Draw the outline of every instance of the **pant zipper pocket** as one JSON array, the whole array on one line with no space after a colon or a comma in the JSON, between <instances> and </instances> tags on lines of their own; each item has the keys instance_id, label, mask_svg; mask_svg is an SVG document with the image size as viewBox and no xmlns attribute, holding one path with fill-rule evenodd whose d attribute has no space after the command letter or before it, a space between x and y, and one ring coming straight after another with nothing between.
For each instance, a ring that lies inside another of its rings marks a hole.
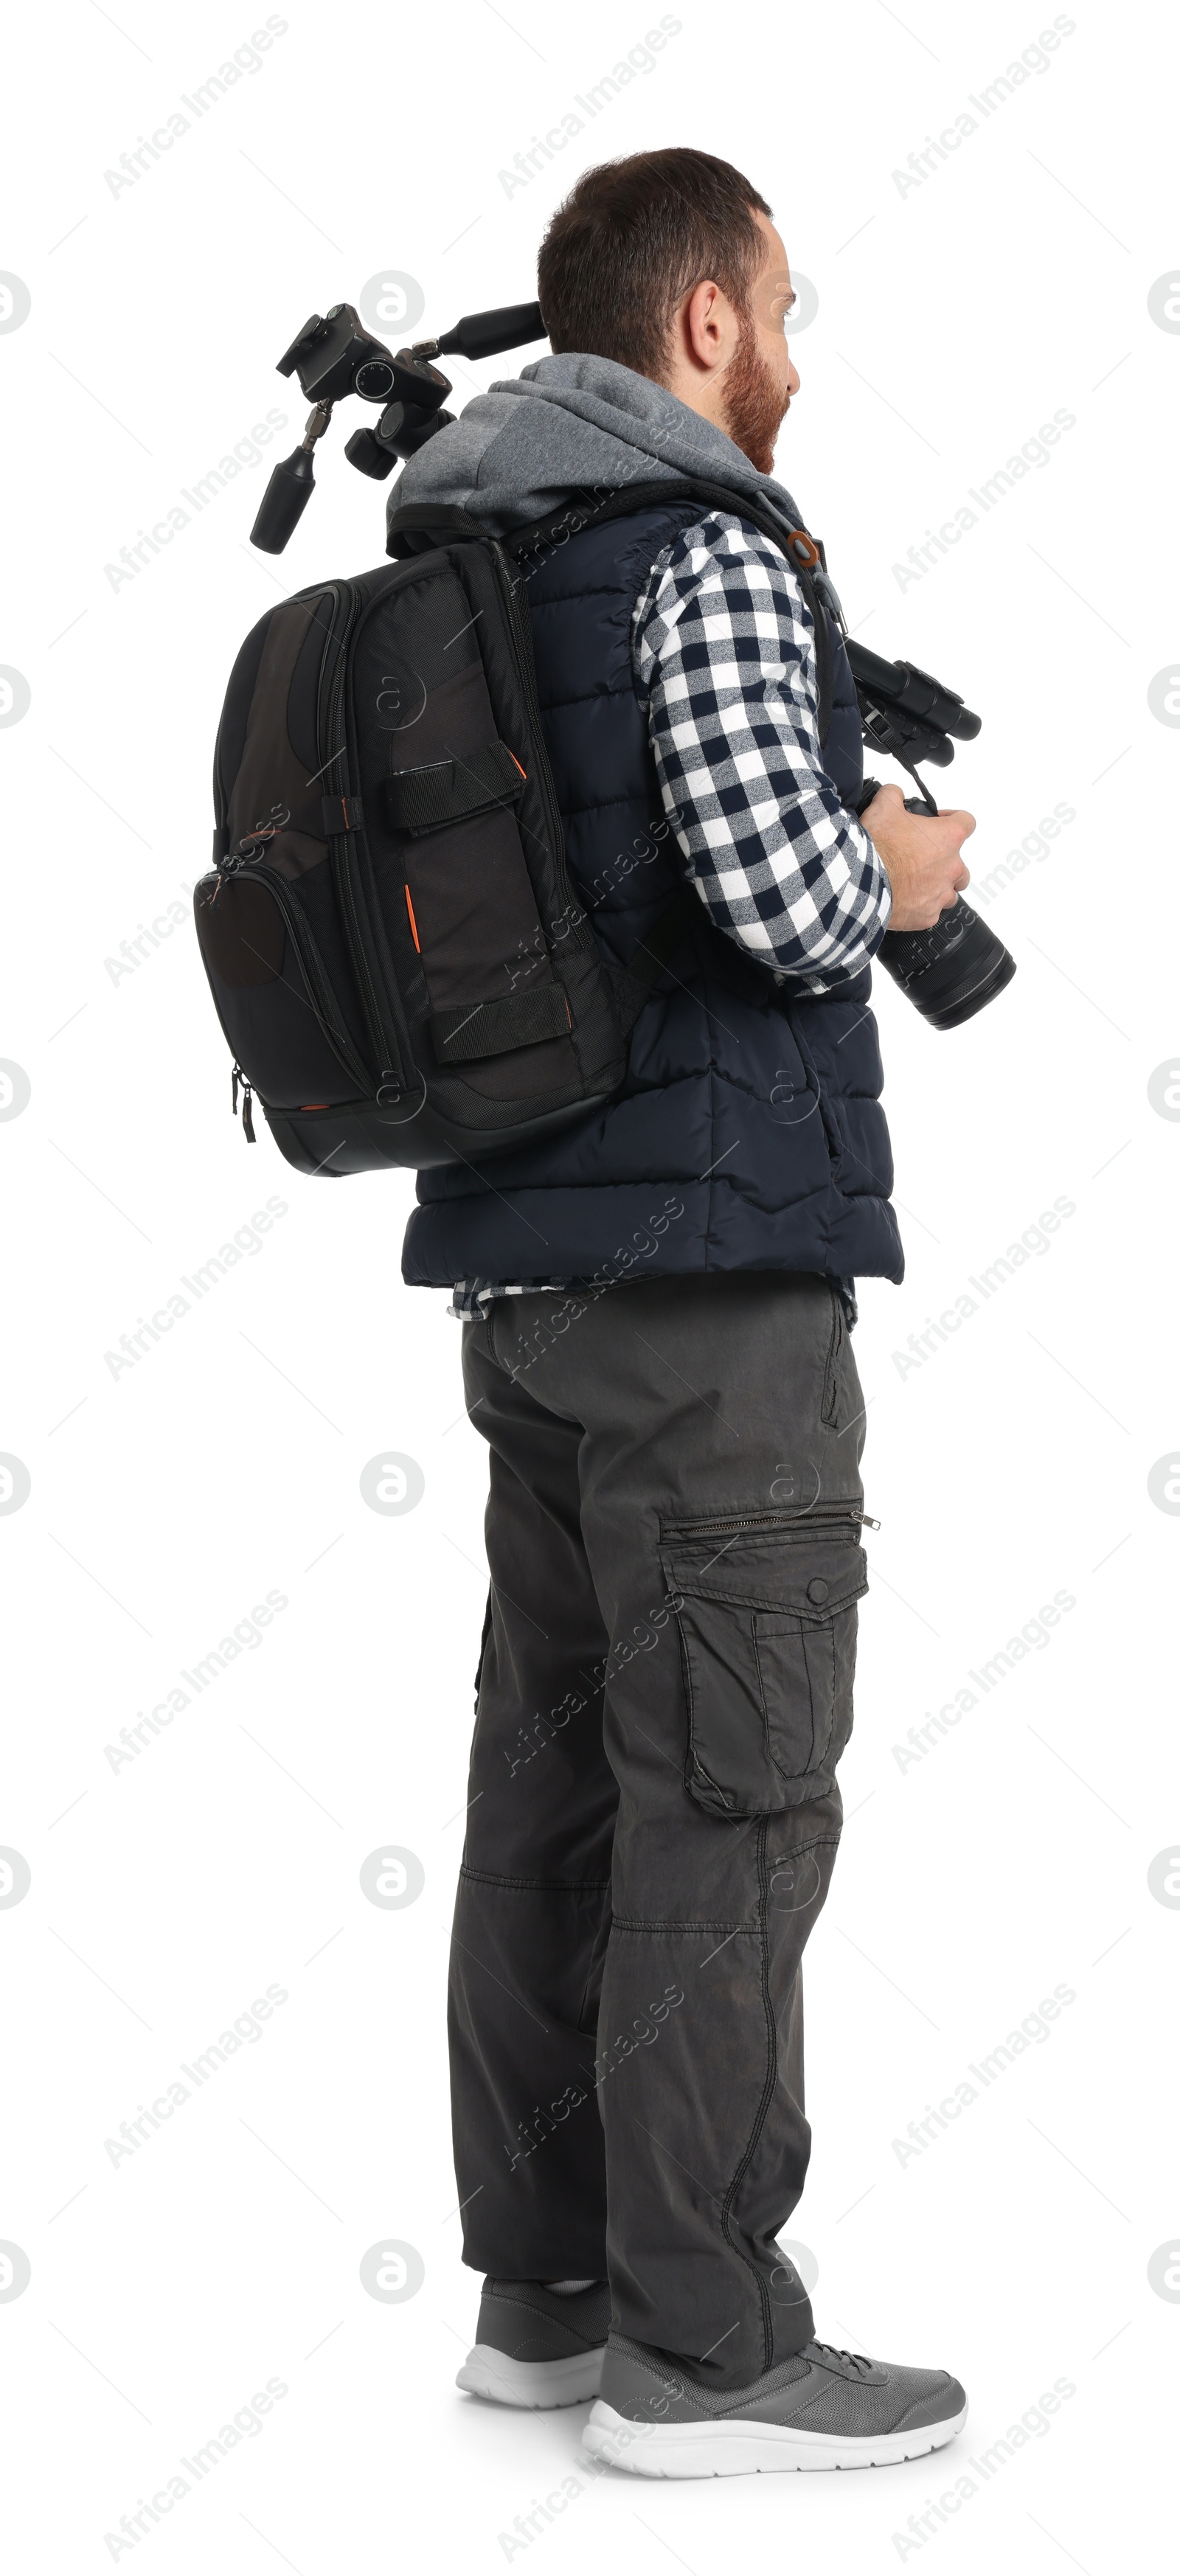
<instances>
[{"instance_id":1,"label":"pant zipper pocket","mask_svg":"<svg viewBox=\"0 0 1180 2576\"><path fill-rule=\"evenodd\" d=\"M834 1511L796 1515L770 1513L723 1517L707 1521L695 1521L665 1526L661 1532L662 1539L684 1541L699 1537L703 1539L729 1535L736 1536L748 1531L772 1531L786 1537L812 1537L818 1534L832 1535L852 1524L876 1530L882 1525L859 1506L850 1504Z\"/></svg>"}]
</instances>

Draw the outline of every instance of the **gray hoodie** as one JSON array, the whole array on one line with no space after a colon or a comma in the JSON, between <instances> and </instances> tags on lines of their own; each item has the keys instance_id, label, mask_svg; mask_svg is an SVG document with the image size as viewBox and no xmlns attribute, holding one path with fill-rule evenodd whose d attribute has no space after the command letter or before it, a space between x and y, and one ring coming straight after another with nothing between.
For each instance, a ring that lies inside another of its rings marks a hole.
<instances>
[{"instance_id":1,"label":"gray hoodie","mask_svg":"<svg viewBox=\"0 0 1180 2576\"><path fill-rule=\"evenodd\" d=\"M440 432L409 460L392 490L389 507L435 503L467 510L490 534L501 535L547 516L574 491L614 491L630 483L694 477L732 488L736 501L753 494L783 522L784 532L800 524L797 508L786 488L756 469L731 439L654 381L601 356L570 354L543 358L469 402L458 421Z\"/></svg>"}]
</instances>

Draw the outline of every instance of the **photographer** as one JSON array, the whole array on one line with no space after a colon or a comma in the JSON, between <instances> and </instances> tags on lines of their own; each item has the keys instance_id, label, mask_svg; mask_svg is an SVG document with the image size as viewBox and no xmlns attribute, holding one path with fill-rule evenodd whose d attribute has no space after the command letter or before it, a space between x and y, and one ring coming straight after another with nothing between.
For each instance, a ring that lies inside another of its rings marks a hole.
<instances>
[{"instance_id":1,"label":"photographer","mask_svg":"<svg viewBox=\"0 0 1180 2576\"><path fill-rule=\"evenodd\" d=\"M569 2404L602 2388L586 2439L598 2455L650 2474L699 2475L903 2459L952 2439L967 2401L945 2371L900 2369L816 2343L807 2292L775 2243L804 2187L801 1954L826 1893L842 1821L835 1767L850 1730L862 1525L863 1400L850 1345L856 1275L902 1276L868 964L885 931L928 929L966 884L967 813L914 817L891 786L855 817L862 781L860 719L839 629L828 619L831 714L821 706L817 622L783 548L801 513L770 473L776 434L800 383L783 334L793 299L786 256L763 198L727 163L671 149L588 172L552 221L539 256L539 297L554 353L475 401L408 464L394 504L460 508L497 536L549 517L569 501L643 489L635 507L523 558L523 586L574 894L604 951L622 961L687 882L697 908L637 1020L623 1092L591 1117L495 1161L426 1170L405 1245L406 1280L453 1287L471 1419L491 1449L487 1541L491 1574L450 1985L455 2142L467 2261L490 2275L462 2386L524 2406ZM697 480L721 500L660 499L651 486Z\"/></svg>"}]
</instances>

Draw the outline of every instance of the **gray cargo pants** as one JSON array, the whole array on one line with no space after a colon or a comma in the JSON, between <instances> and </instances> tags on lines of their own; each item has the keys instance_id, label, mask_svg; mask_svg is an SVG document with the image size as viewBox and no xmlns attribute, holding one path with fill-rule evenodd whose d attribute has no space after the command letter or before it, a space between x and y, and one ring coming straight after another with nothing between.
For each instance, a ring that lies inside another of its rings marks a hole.
<instances>
[{"instance_id":1,"label":"gray cargo pants","mask_svg":"<svg viewBox=\"0 0 1180 2576\"><path fill-rule=\"evenodd\" d=\"M463 1333L467 1407L491 1450L487 1542L492 1584L479 1671L466 1840L454 1927L450 2007L455 2152L466 2262L501 2277L609 2277L616 2329L685 2359L717 2387L741 2386L806 2343L814 2327L803 2285L774 2242L801 2194L811 2140L803 2103L801 1953L827 1891L843 1814L834 1770L851 1728L857 1599L867 1586L861 1538L863 1402L839 1295L815 1276L784 1273L722 1273L500 1299Z\"/></svg>"}]
</instances>

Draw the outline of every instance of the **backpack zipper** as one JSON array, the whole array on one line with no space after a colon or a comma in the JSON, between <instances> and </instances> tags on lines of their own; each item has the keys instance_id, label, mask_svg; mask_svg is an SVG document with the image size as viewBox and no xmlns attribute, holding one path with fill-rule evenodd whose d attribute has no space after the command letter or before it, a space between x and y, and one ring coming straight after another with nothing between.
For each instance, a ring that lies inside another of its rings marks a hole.
<instances>
[{"instance_id":1,"label":"backpack zipper","mask_svg":"<svg viewBox=\"0 0 1180 2576\"><path fill-rule=\"evenodd\" d=\"M517 664L534 727L535 773L543 804L558 884L565 901L574 943L590 949L596 946L583 901L577 896L569 873L562 826L544 743L536 682L536 670L531 627L527 611L521 607L503 549L496 540L490 540L489 550L511 629L517 641Z\"/></svg>"},{"instance_id":2,"label":"backpack zipper","mask_svg":"<svg viewBox=\"0 0 1180 2576\"><path fill-rule=\"evenodd\" d=\"M784 1536L812 1536L818 1533L829 1534L851 1523L876 1530L882 1525L859 1507L850 1504L832 1512L801 1515L787 1515L775 1513L755 1514L669 1525L661 1532L665 1539L711 1538L729 1533L736 1535L746 1531L763 1529L774 1530Z\"/></svg>"},{"instance_id":3,"label":"backpack zipper","mask_svg":"<svg viewBox=\"0 0 1180 2576\"><path fill-rule=\"evenodd\" d=\"M242 1125L246 1141L250 1144L257 1142L252 1117L252 1104L253 1092L251 1083L236 1060L232 1069L232 1102L231 1113L236 1119L238 1112L238 1089L242 1086Z\"/></svg>"},{"instance_id":4,"label":"backpack zipper","mask_svg":"<svg viewBox=\"0 0 1180 2576\"><path fill-rule=\"evenodd\" d=\"M377 1099L390 1106L406 1087L401 1044L377 986L354 878L349 834L330 835L330 863L344 927L346 945L363 1011L373 1061L380 1069L375 1089ZM334 612L321 663L317 695L317 749L326 755L320 777L331 771L330 793L350 794L344 699L348 645L360 605L354 584L347 582L330 586Z\"/></svg>"},{"instance_id":5,"label":"backpack zipper","mask_svg":"<svg viewBox=\"0 0 1180 2576\"><path fill-rule=\"evenodd\" d=\"M331 770L330 792L348 796L348 736L345 732L345 661L358 607L353 582L332 582L332 620L320 661L314 721L319 752L328 752L318 778ZM345 947L359 994L373 1061L381 1070L376 1096L389 1085L395 1093L402 1089L402 1068L397 1050L397 1073L388 1058L395 1052L390 1045L361 922L348 849L348 832L331 832L330 864L345 929Z\"/></svg>"}]
</instances>

